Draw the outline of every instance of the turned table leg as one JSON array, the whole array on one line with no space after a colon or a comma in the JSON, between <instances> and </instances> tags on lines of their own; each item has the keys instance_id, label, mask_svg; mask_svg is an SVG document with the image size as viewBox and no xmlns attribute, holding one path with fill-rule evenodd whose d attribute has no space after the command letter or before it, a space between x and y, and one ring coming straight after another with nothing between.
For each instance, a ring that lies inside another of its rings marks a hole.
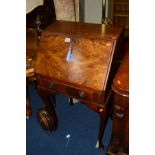
<instances>
[{"instance_id":1,"label":"turned table leg","mask_svg":"<svg viewBox=\"0 0 155 155\"><path fill-rule=\"evenodd\" d=\"M57 129L58 125L58 122L56 113L54 108L54 104L50 97L51 96L51 92L50 94L47 92L46 92L39 88L37 88L38 95L40 96L43 102L43 106L44 104L43 108L38 111L38 118L41 125L45 130L50 132ZM52 96L54 100L56 99Z\"/></svg>"}]
</instances>

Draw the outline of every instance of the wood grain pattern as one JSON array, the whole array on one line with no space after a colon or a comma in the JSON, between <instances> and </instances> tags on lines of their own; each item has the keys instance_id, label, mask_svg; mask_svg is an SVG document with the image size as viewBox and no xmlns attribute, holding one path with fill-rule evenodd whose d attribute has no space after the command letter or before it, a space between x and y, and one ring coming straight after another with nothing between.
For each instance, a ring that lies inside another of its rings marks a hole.
<instances>
[{"instance_id":1,"label":"wood grain pattern","mask_svg":"<svg viewBox=\"0 0 155 155\"><path fill-rule=\"evenodd\" d=\"M81 85L85 87L94 89L99 91L103 90L108 72L108 69L110 65L110 60L112 55L113 49L113 42L109 41L93 39L77 38L76 41L73 46L72 54L72 58L70 62L66 61L67 51L68 51L69 43L65 42L65 36L46 35L46 37L44 34L44 38L42 38L40 45L40 51L37 56L37 61L35 71L38 74L40 74L47 77L65 81L74 84Z\"/></svg>"},{"instance_id":2,"label":"wood grain pattern","mask_svg":"<svg viewBox=\"0 0 155 155\"><path fill-rule=\"evenodd\" d=\"M119 26L108 25L100 24L94 24L78 22L60 21L55 21L45 29L44 28L44 33L55 34L71 34L83 36L87 36L95 38L101 38L113 40L118 40L118 39L121 35L123 33L123 29Z\"/></svg>"}]
</instances>

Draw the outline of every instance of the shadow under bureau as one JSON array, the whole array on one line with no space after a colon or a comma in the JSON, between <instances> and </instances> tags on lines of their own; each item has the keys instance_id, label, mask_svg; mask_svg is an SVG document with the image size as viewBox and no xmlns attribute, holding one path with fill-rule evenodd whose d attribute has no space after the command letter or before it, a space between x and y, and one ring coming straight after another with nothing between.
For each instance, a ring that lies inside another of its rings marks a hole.
<instances>
[{"instance_id":1,"label":"shadow under bureau","mask_svg":"<svg viewBox=\"0 0 155 155\"><path fill-rule=\"evenodd\" d=\"M71 22L60 21L56 21L43 30L40 41L39 45L39 49L37 54L35 68L35 74L38 82L37 89L38 93L42 99L44 104L44 108L46 109L48 116L51 116L55 123L54 129L56 129L58 124L57 118L52 101L49 97L58 93L62 94L71 98L75 98L79 100L84 104L99 114L100 119L98 136L97 147L103 149L102 139L104 132L105 127L109 113L109 106L108 100L110 97L110 91L113 78L118 65L118 63L121 53L122 36L123 32L122 28L116 27L111 25L91 24Z\"/></svg>"}]
</instances>

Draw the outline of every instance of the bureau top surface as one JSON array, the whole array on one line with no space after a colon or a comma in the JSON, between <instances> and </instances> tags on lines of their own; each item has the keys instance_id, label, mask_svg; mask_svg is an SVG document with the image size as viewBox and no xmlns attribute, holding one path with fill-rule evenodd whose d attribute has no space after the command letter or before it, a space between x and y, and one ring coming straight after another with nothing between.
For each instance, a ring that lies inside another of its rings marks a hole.
<instances>
[{"instance_id":1,"label":"bureau top surface","mask_svg":"<svg viewBox=\"0 0 155 155\"><path fill-rule=\"evenodd\" d=\"M120 27L115 26L111 25L97 24L83 23L79 22L61 21L55 21L45 29L44 30L43 32L46 33L64 34L72 34L77 35L88 36L100 38L104 38L113 40L117 40L121 33L122 33L123 29Z\"/></svg>"}]
</instances>

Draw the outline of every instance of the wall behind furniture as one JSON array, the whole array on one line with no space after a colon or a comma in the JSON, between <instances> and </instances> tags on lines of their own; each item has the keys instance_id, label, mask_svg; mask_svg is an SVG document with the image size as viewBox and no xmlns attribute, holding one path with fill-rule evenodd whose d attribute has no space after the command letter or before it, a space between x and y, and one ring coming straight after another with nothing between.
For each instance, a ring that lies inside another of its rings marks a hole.
<instances>
[{"instance_id":1,"label":"wall behind furniture","mask_svg":"<svg viewBox=\"0 0 155 155\"><path fill-rule=\"evenodd\" d=\"M104 0L79 0L80 4L79 5L79 11L80 9L79 17L81 22L92 23L101 23L102 19L102 1ZM110 0L106 0L105 12L105 16L108 17L109 17L109 13L110 9L109 11Z\"/></svg>"},{"instance_id":2,"label":"wall behind furniture","mask_svg":"<svg viewBox=\"0 0 155 155\"><path fill-rule=\"evenodd\" d=\"M80 4L79 5L80 16L79 14L80 21L88 23L101 23L102 19L102 0L79 0ZM26 13L27 13L31 11L36 7L43 4L43 0L26 0ZM107 7L105 8L108 8L109 2L109 0L107 0ZM106 16L109 16L108 11L107 9L106 12ZM77 0L75 1L78 2ZM77 20L78 22L78 19Z\"/></svg>"},{"instance_id":3,"label":"wall behind furniture","mask_svg":"<svg viewBox=\"0 0 155 155\"><path fill-rule=\"evenodd\" d=\"M84 22L89 23L101 23L102 19L102 0L84 0L85 9L84 13L85 11L84 16Z\"/></svg>"},{"instance_id":4,"label":"wall behind furniture","mask_svg":"<svg viewBox=\"0 0 155 155\"><path fill-rule=\"evenodd\" d=\"M26 13L30 12L31 11L36 7L40 5L43 5L43 0L26 0Z\"/></svg>"}]
</instances>

